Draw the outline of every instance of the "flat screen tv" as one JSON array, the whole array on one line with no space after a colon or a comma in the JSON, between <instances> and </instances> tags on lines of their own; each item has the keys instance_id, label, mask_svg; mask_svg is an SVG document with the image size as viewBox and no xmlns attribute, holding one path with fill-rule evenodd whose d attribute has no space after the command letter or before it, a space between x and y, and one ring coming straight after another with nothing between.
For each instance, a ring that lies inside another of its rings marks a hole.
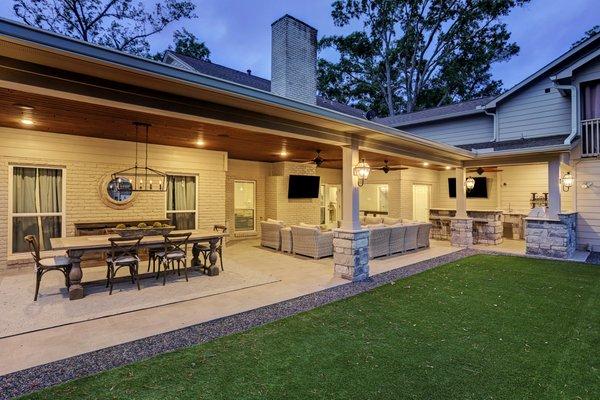
<instances>
[{"instance_id":1,"label":"flat screen tv","mask_svg":"<svg viewBox=\"0 0 600 400\"><path fill-rule=\"evenodd\" d=\"M467 191L467 198L488 198L487 187L487 177L475 177L475 185L473 189ZM456 178L448 178L449 196L451 198L456 198Z\"/></svg>"},{"instance_id":2,"label":"flat screen tv","mask_svg":"<svg viewBox=\"0 0 600 400\"><path fill-rule=\"evenodd\" d=\"M293 175L289 175L289 179L288 198L292 199L309 198L318 198L319 194L320 180L320 176Z\"/></svg>"}]
</instances>

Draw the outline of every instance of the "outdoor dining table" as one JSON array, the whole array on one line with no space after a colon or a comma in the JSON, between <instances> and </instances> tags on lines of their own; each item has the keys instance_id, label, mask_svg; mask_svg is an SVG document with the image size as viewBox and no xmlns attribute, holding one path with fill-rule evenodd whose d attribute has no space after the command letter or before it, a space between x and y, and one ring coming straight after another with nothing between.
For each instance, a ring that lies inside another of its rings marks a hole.
<instances>
[{"instance_id":1,"label":"outdoor dining table","mask_svg":"<svg viewBox=\"0 0 600 400\"><path fill-rule=\"evenodd\" d=\"M70 281L69 296L70 300L80 299L84 297L84 291L81 283L83 275L83 272L80 265L82 256L87 252L109 251L111 246L108 238L118 236L114 234L112 235L101 235L79 236L56 238L50 239L53 250L65 250L71 261L72 267L69 276ZM217 248L220 239L229 235L226 233L210 230L192 230L189 239L189 244L195 244L203 242L208 242L210 247L210 253L208 258L210 265L206 267L207 275L212 276L219 275L219 269L216 264L218 255ZM164 243L164 237L158 236L144 236L140 243L140 247L144 248ZM193 245L192 252L192 267L199 267L201 264L199 257L200 251ZM189 231L173 231L173 233L184 232L191 232Z\"/></svg>"}]
</instances>

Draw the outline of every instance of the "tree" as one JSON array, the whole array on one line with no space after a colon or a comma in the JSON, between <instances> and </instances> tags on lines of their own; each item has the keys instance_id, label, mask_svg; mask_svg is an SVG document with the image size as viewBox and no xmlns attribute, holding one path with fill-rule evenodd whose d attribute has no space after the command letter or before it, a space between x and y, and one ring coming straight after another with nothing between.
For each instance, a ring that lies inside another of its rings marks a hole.
<instances>
[{"instance_id":1,"label":"tree","mask_svg":"<svg viewBox=\"0 0 600 400\"><path fill-rule=\"evenodd\" d=\"M583 37L572 44L571 48L573 48L579 45L594 36L600 33L600 25L595 25L595 26L591 28L584 33Z\"/></svg>"},{"instance_id":2,"label":"tree","mask_svg":"<svg viewBox=\"0 0 600 400\"><path fill-rule=\"evenodd\" d=\"M150 48L148 38L164 29L173 22L185 18L193 18L195 6L190 0L163 0L147 8L140 2L136 4L133 0L14 0L13 9L17 17L27 24L86 41L139 55L148 55Z\"/></svg>"},{"instance_id":3,"label":"tree","mask_svg":"<svg viewBox=\"0 0 600 400\"><path fill-rule=\"evenodd\" d=\"M337 26L344 27L355 21L362 22L364 29L345 36L332 36L323 38L320 43L321 48L332 47L337 51L340 59L334 62L319 60L319 90L322 95L341 102L351 103L363 108L373 109L381 115L392 115L498 93L501 89L502 81L493 79L490 70L493 63L507 60L519 52L518 46L510 41L510 34L500 18L507 15L513 8L524 5L528 0L334 0L332 7L332 17Z\"/></svg>"},{"instance_id":4,"label":"tree","mask_svg":"<svg viewBox=\"0 0 600 400\"><path fill-rule=\"evenodd\" d=\"M173 35L174 50L170 45L167 50L171 50L179 54L182 54L194 58L209 61L210 51L204 42L200 42L198 38L192 33L188 31L184 28L183 30L176 30ZM166 51L161 52L157 53L152 57L156 60L162 60Z\"/></svg>"}]
</instances>

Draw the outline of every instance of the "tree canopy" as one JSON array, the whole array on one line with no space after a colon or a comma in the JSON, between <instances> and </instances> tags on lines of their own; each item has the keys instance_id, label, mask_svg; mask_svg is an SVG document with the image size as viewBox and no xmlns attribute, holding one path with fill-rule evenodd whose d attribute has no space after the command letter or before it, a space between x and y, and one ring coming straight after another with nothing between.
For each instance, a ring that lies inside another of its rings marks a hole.
<instances>
[{"instance_id":1,"label":"tree canopy","mask_svg":"<svg viewBox=\"0 0 600 400\"><path fill-rule=\"evenodd\" d=\"M209 61L210 59L210 51L203 41L202 43L195 35L185 29L175 31L173 35L173 42L174 46L168 46L167 50L172 50L176 53L185 55L194 58ZM156 60L162 60L166 51L158 52L152 57Z\"/></svg>"},{"instance_id":2,"label":"tree canopy","mask_svg":"<svg viewBox=\"0 0 600 400\"><path fill-rule=\"evenodd\" d=\"M48 30L93 43L138 55L148 56L150 50L149 37L163 30L171 23L185 18L194 18L195 4L189 0L162 0L147 7L143 3L132 0L13 0L13 9L17 17L27 24L43 29Z\"/></svg>"},{"instance_id":3,"label":"tree canopy","mask_svg":"<svg viewBox=\"0 0 600 400\"><path fill-rule=\"evenodd\" d=\"M325 37L320 41L320 48L334 48L340 58L335 61L319 59L319 92L325 97L377 112L380 117L500 93L502 82L493 78L490 71L493 63L507 60L519 52L517 44L510 41L510 33L500 19L514 8L525 4L530 0L335 0L332 5L332 18L337 26L343 27L359 20L364 29L347 34Z\"/></svg>"}]
</instances>

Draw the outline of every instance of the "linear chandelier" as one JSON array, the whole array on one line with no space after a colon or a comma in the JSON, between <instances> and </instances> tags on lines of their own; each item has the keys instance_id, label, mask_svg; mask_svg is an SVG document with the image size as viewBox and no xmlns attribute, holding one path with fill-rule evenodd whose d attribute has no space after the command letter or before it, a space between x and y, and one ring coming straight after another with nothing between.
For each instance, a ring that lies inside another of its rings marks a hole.
<instances>
[{"instance_id":1,"label":"linear chandelier","mask_svg":"<svg viewBox=\"0 0 600 400\"><path fill-rule=\"evenodd\" d=\"M152 168L148 166L148 141L150 124L138 122L134 122L136 136L135 157L135 162L134 166L121 171L116 172L112 174L112 179L118 182L117 190L123 189L124 190L138 192L166 192L166 174L158 170ZM140 128L145 129L145 157L143 166L139 166L138 161L138 142ZM127 184L128 181L131 185Z\"/></svg>"}]
</instances>

